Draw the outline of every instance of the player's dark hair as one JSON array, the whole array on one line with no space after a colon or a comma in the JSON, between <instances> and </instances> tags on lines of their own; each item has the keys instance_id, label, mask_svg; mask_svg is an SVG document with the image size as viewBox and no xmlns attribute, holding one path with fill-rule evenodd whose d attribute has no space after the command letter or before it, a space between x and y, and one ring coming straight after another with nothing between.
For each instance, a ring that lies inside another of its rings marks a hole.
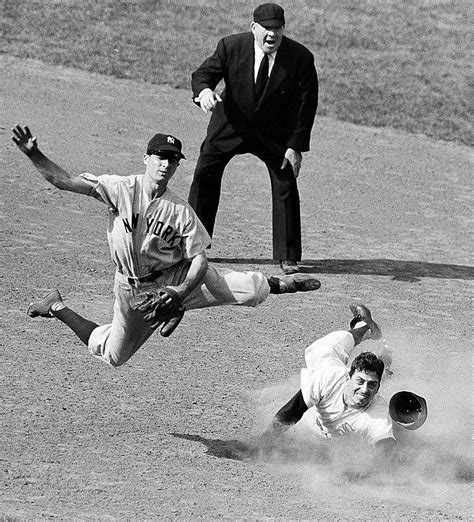
<instances>
[{"instance_id":1,"label":"player's dark hair","mask_svg":"<svg viewBox=\"0 0 474 522\"><path fill-rule=\"evenodd\" d=\"M384 371L384 362L371 352L363 352L356 357L353 361L350 370L349 375L351 378L355 371L372 372L376 373L380 382Z\"/></svg>"}]
</instances>

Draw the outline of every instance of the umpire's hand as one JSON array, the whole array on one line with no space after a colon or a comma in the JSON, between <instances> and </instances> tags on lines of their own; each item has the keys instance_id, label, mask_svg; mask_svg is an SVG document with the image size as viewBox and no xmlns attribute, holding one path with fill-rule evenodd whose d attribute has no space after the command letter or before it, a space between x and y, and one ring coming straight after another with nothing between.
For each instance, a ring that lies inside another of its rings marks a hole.
<instances>
[{"instance_id":1,"label":"umpire's hand","mask_svg":"<svg viewBox=\"0 0 474 522\"><path fill-rule=\"evenodd\" d=\"M213 111L218 102L223 102L220 96L209 88L206 88L201 91L198 98L197 97L195 101L200 104L201 109L206 113Z\"/></svg>"},{"instance_id":2,"label":"umpire's hand","mask_svg":"<svg viewBox=\"0 0 474 522\"><path fill-rule=\"evenodd\" d=\"M288 148L285 153L284 159L280 169L284 169L289 163L292 167L295 178L298 178L301 166L302 160L302 153L293 149Z\"/></svg>"}]
</instances>

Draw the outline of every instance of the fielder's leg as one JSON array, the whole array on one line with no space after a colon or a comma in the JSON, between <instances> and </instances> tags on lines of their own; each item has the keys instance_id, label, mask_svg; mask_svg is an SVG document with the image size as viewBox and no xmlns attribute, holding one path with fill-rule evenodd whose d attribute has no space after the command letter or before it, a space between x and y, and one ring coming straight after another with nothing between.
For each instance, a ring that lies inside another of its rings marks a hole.
<instances>
[{"instance_id":1,"label":"fielder's leg","mask_svg":"<svg viewBox=\"0 0 474 522\"><path fill-rule=\"evenodd\" d=\"M144 314L131 307L132 298L144 290L140 287L131 286L121 274L115 273L114 293L115 297L112 323L100 326L93 331L89 339L88 346L90 353L108 364L117 367L127 362L154 332L149 323L144 320Z\"/></svg>"},{"instance_id":2,"label":"fielder's leg","mask_svg":"<svg viewBox=\"0 0 474 522\"><path fill-rule=\"evenodd\" d=\"M183 302L185 309L191 309L225 305L256 306L267 299L270 293L279 294L312 291L320 288L320 282L309 274L300 274L266 277L261 272L239 272L225 268L218 268L210 264L203 281Z\"/></svg>"},{"instance_id":3,"label":"fielder's leg","mask_svg":"<svg viewBox=\"0 0 474 522\"><path fill-rule=\"evenodd\" d=\"M60 293L56 290L52 292L40 300L30 305L27 312L30 317L55 317L68 326L88 348L90 353L110 365L116 367L123 365L146 341L154 332L143 318L143 314L132 309L129 304L132 289L128 284L128 288L122 288L120 281L116 278L115 289L114 317L111 324L100 325L84 318L64 305Z\"/></svg>"},{"instance_id":4,"label":"fielder's leg","mask_svg":"<svg viewBox=\"0 0 474 522\"><path fill-rule=\"evenodd\" d=\"M311 291L319 289L321 285L320 281L308 274L294 273L296 274L281 276L272 276L266 279L270 287L270 293L276 294L280 294L300 292Z\"/></svg>"},{"instance_id":5,"label":"fielder's leg","mask_svg":"<svg viewBox=\"0 0 474 522\"><path fill-rule=\"evenodd\" d=\"M54 290L48 294L42 299L36 302L30 304L27 313L30 317L55 317L68 326L79 338L83 343L87 345L91 334L94 329L98 327L97 324L84 318L64 305L62 298L58 290Z\"/></svg>"}]
</instances>

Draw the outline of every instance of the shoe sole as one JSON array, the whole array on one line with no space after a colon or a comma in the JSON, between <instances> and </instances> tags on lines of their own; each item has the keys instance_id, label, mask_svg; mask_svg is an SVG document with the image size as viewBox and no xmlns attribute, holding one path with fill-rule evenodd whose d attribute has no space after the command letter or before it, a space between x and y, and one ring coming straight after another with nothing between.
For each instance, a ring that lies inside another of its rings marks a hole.
<instances>
[{"instance_id":1,"label":"shoe sole","mask_svg":"<svg viewBox=\"0 0 474 522\"><path fill-rule=\"evenodd\" d=\"M58 291L54 290L45 296L37 302L31 302L27 310L27 315L32 318L39 317L47 317L45 318L53 317L50 312L51 305L58 301L63 301ZM53 295L58 297L53 300L51 298L51 303L46 312L41 312L36 309L41 308L47 304L49 299L53 296ZM44 302L46 303L43 306L42 303Z\"/></svg>"},{"instance_id":2,"label":"shoe sole","mask_svg":"<svg viewBox=\"0 0 474 522\"><path fill-rule=\"evenodd\" d=\"M350 305L350 309L354 316L354 319L360 320L366 322L370 330L370 335L366 336L367 339L377 340L382 337L382 333L381 329L377 323L371 318L370 312L366 307L362 307L367 310L368 316L359 314L358 305ZM351 323L352 326L352 320Z\"/></svg>"},{"instance_id":3,"label":"shoe sole","mask_svg":"<svg viewBox=\"0 0 474 522\"><path fill-rule=\"evenodd\" d=\"M300 270L296 268L292 269L293 268L288 268L286 269L282 269L282 270L285 275L293 275L301 272L300 271Z\"/></svg>"},{"instance_id":4,"label":"shoe sole","mask_svg":"<svg viewBox=\"0 0 474 522\"><path fill-rule=\"evenodd\" d=\"M294 265L282 266L280 263L280 267L284 274L287 275L293 275L301 272L301 270L299 266L298 265Z\"/></svg>"},{"instance_id":5,"label":"shoe sole","mask_svg":"<svg viewBox=\"0 0 474 522\"><path fill-rule=\"evenodd\" d=\"M321 286L321 282L315 278L310 277L302 274L300 274L300 279L296 274L295 278L295 282L296 288L298 292L311 291L318 290Z\"/></svg>"}]
</instances>

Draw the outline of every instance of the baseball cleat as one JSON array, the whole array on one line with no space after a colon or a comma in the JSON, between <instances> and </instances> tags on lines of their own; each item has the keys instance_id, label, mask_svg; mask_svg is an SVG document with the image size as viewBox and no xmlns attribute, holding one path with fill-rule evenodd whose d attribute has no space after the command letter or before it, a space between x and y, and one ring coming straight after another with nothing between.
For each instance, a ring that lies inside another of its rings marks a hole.
<instances>
[{"instance_id":1,"label":"baseball cleat","mask_svg":"<svg viewBox=\"0 0 474 522\"><path fill-rule=\"evenodd\" d=\"M287 275L295 274L296 273L300 272L300 269L297 262L296 261L282 260L280 262L280 266L283 272Z\"/></svg>"},{"instance_id":2,"label":"baseball cleat","mask_svg":"<svg viewBox=\"0 0 474 522\"><path fill-rule=\"evenodd\" d=\"M297 273L292 275L286 275L278 278L280 282L280 293L289 293L300 292L313 291L319 289L321 285L320 281L308 274Z\"/></svg>"},{"instance_id":3,"label":"baseball cleat","mask_svg":"<svg viewBox=\"0 0 474 522\"><path fill-rule=\"evenodd\" d=\"M354 328L358 322L362 321L366 323L370 330L364 335L363 340L370 339L376 340L381 339L382 335L381 329L377 323L372 319L370 311L366 306L359 304L351 304L350 308L354 316L350 323L351 328Z\"/></svg>"},{"instance_id":4,"label":"baseball cleat","mask_svg":"<svg viewBox=\"0 0 474 522\"><path fill-rule=\"evenodd\" d=\"M58 290L54 290L38 301L30 303L27 311L27 315L31 317L54 317L51 311L52 305L58 302L62 303L62 298Z\"/></svg>"}]
</instances>

